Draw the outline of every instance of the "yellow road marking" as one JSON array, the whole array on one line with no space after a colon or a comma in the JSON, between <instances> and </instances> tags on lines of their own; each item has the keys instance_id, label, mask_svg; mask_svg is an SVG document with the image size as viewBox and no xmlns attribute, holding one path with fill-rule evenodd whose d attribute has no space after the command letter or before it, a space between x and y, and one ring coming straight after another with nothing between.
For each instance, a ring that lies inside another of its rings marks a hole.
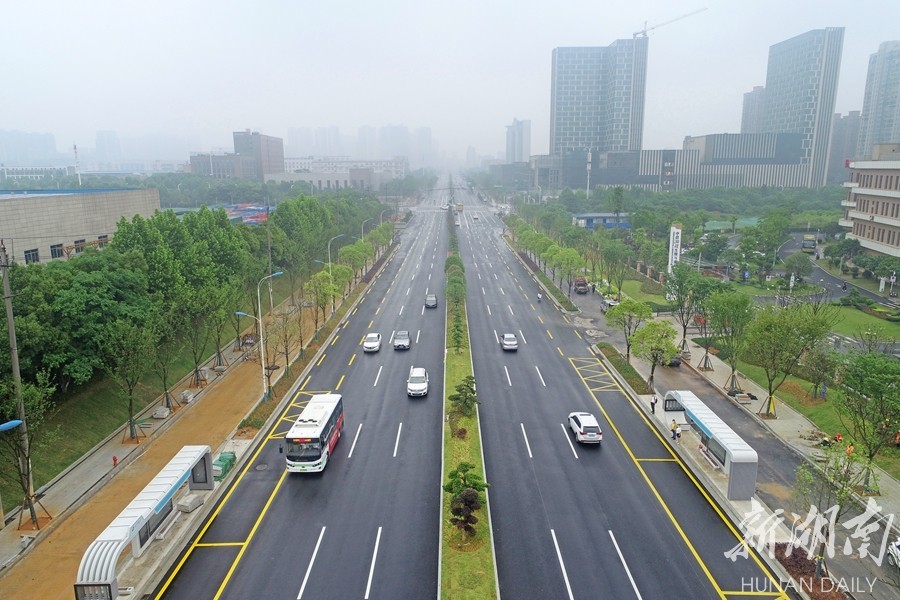
<instances>
[{"instance_id":1,"label":"yellow road marking","mask_svg":"<svg viewBox=\"0 0 900 600\"><path fill-rule=\"evenodd\" d=\"M638 458L634 460L642 462L675 462L675 459L671 458Z\"/></svg>"},{"instance_id":2,"label":"yellow road marking","mask_svg":"<svg viewBox=\"0 0 900 600\"><path fill-rule=\"evenodd\" d=\"M317 363L316 366L320 366L322 362L323 362L327 355L325 352Z\"/></svg>"},{"instance_id":3,"label":"yellow road marking","mask_svg":"<svg viewBox=\"0 0 900 600\"><path fill-rule=\"evenodd\" d=\"M351 315L355 315L358 311L358 306L354 308L351 314Z\"/></svg>"},{"instance_id":4,"label":"yellow road marking","mask_svg":"<svg viewBox=\"0 0 900 600\"><path fill-rule=\"evenodd\" d=\"M539 321L541 324L545 324L544 323L543 319L539 316L538 317Z\"/></svg>"},{"instance_id":5,"label":"yellow road marking","mask_svg":"<svg viewBox=\"0 0 900 600\"><path fill-rule=\"evenodd\" d=\"M380 305L376 310L375 314L378 315L380 311L380 307L381 309Z\"/></svg>"},{"instance_id":6,"label":"yellow road marking","mask_svg":"<svg viewBox=\"0 0 900 600\"><path fill-rule=\"evenodd\" d=\"M308 375L306 379L303 383L299 389L299 390L303 390L309 382L311 379L311 375Z\"/></svg>"},{"instance_id":7,"label":"yellow road marking","mask_svg":"<svg viewBox=\"0 0 900 600\"><path fill-rule=\"evenodd\" d=\"M330 345L333 346L337 343L336 342L340 339L340 335L338 335L334 337Z\"/></svg>"},{"instance_id":8,"label":"yellow road marking","mask_svg":"<svg viewBox=\"0 0 900 600\"><path fill-rule=\"evenodd\" d=\"M641 460L637 458L600 402L587 382L581 375L581 369L575 366L576 362L589 360L587 359L569 359L576 372L590 392L598 408L606 419L612 429L648 486L700 567L707 576L720 598L725 599L725 592L721 589L697 551L663 499L647 473L641 465ZM686 465L668 444L664 443L661 435L657 428L651 425L646 415L631 401L633 407L648 427L661 442L672 458L672 462L676 462L738 541L743 542L745 538L738 532L690 471ZM755 552L749 554L765 576L769 578L777 590L781 590L780 583L774 577ZM630 397L612 376L600 361L596 358L596 363L603 369L621 393L631 402ZM787 600L787 594L781 593L776 596Z\"/></svg>"},{"instance_id":9,"label":"yellow road marking","mask_svg":"<svg viewBox=\"0 0 900 600\"><path fill-rule=\"evenodd\" d=\"M572 323L566 315L563 315L563 317L564 321L570 324Z\"/></svg>"},{"instance_id":10,"label":"yellow road marking","mask_svg":"<svg viewBox=\"0 0 900 600\"><path fill-rule=\"evenodd\" d=\"M370 322L368 326L368 329L371 329L374 323L374 320L370 320Z\"/></svg>"},{"instance_id":11,"label":"yellow road marking","mask_svg":"<svg viewBox=\"0 0 900 600\"><path fill-rule=\"evenodd\" d=\"M341 385L344 380L345 376L343 375L342 375L335 389L338 390L340 389Z\"/></svg>"},{"instance_id":12,"label":"yellow road marking","mask_svg":"<svg viewBox=\"0 0 900 600\"><path fill-rule=\"evenodd\" d=\"M547 334L550 338L550 339L554 339L552 333L551 333L548 328L547 330L545 330Z\"/></svg>"},{"instance_id":13,"label":"yellow road marking","mask_svg":"<svg viewBox=\"0 0 900 600\"><path fill-rule=\"evenodd\" d=\"M226 547L243 546L246 542L223 542L221 543L200 543L196 544L196 547Z\"/></svg>"},{"instance_id":14,"label":"yellow road marking","mask_svg":"<svg viewBox=\"0 0 900 600\"><path fill-rule=\"evenodd\" d=\"M557 349L560 355L563 356L564 356L564 354L560 347L558 346L557 345Z\"/></svg>"},{"instance_id":15,"label":"yellow road marking","mask_svg":"<svg viewBox=\"0 0 900 600\"><path fill-rule=\"evenodd\" d=\"M350 359L348 363L348 366L351 366L355 360L356 354L352 354Z\"/></svg>"},{"instance_id":16,"label":"yellow road marking","mask_svg":"<svg viewBox=\"0 0 900 600\"><path fill-rule=\"evenodd\" d=\"M575 335L580 339L583 339L579 332L576 330L574 330Z\"/></svg>"}]
</instances>

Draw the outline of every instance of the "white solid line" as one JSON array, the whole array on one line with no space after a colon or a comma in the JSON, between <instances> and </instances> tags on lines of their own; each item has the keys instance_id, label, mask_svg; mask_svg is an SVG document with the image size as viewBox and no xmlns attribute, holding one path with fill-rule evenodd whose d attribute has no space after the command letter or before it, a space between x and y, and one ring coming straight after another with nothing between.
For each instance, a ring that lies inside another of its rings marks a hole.
<instances>
[{"instance_id":1,"label":"white solid line","mask_svg":"<svg viewBox=\"0 0 900 600\"><path fill-rule=\"evenodd\" d=\"M506 366L504 366L504 371L506 375L508 382L509 386L511 386L512 385L508 370Z\"/></svg>"},{"instance_id":2,"label":"white solid line","mask_svg":"<svg viewBox=\"0 0 900 600\"><path fill-rule=\"evenodd\" d=\"M513 317L514 316L515 316L512 308L511 305L508 305L509 311Z\"/></svg>"},{"instance_id":3,"label":"white solid line","mask_svg":"<svg viewBox=\"0 0 900 600\"><path fill-rule=\"evenodd\" d=\"M524 428L524 424L520 423L521 428L525 442L528 453L530 458L534 458L533 457L528 440L527 435Z\"/></svg>"},{"instance_id":4,"label":"white solid line","mask_svg":"<svg viewBox=\"0 0 900 600\"><path fill-rule=\"evenodd\" d=\"M402 421L399 425L394 449L393 456L395 458L397 454L397 451L399 443L400 436L402 429Z\"/></svg>"},{"instance_id":5,"label":"white solid line","mask_svg":"<svg viewBox=\"0 0 900 600\"><path fill-rule=\"evenodd\" d=\"M486 305L486 306L489 316L492 316L491 310L489 305Z\"/></svg>"},{"instance_id":6,"label":"white solid line","mask_svg":"<svg viewBox=\"0 0 900 600\"><path fill-rule=\"evenodd\" d=\"M570 600L574 600L574 599L567 575L565 567L557 541L555 534L555 530L551 529L551 533L564 579L567 588L568 596Z\"/></svg>"},{"instance_id":7,"label":"white solid line","mask_svg":"<svg viewBox=\"0 0 900 600\"><path fill-rule=\"evenodd\" d=\"M302 596L310 574L312 568L326 528L324 525L321 530L320 535L316 544L300 589L296 600L300 600Z\"/></svg>"},{"instance_id":8,"label":"white solid line","mask_svg":"<svg viewBox=\"0 0 900 600\"><path fill-rule=\"evenodd\" d=\"M544 381L538 366L536 364L535 368L543 386L546 387L546 385L545 381Z\"/></svg>"},{"instance_id":9,"label":"white solid line","mask_svg":"<svg viewBox=\"0 0 900 600\"><path fill-rule=\"evenodd\" d=\"M379 527L378 529L373 555L365 594L364 599L368 600L376 561L382 528L383 527Z\"/></svg>"},{"instance_id":10,"label":"white solid line","mask_svg":"<svg viewBox=\"0 0 900 600\"><path fill-rule=\"evenodd\" d=\"M562 424L560 424L563 430L566 439L571 448L572 452L576 459L578 459L578 456L572 442L565 425L561 423Z\"/></svg>"},{"instance_id":11,"label":"white solid line","mask_svg":"<svg viewBox=\"0 0 900 600\"><path fill-rule=\"evenodd\" d=\"M632 585L633 589L638 600L642 600L642 597L638 589L626 562L618 545L615 537L612 531L610 529L608 532L611 538L624 568Z\"/></svg>"},{"instance_id":12,"label":"white solid line","mask_svg":"<svg viewBox=\"0 0 900 600\"><path fill-rule=\"evenodd\" d=\"M401 308L399 312L398 316L402 316L403 311L404 307L402 305Z\"/></svg>"},{"instance_id":13,"label":"white solid line","mask_svg":"<svg viewBox=\"0 0 900 600\"><path fill-rule=\"evenodd\" d=\"M493 330L495 337L495 342L499 344L499 337L496 330Z\"/></svg>"},{"instance_id":14,"label":"white solid line","mask_svg":"<svg viewBox=\"0 0 900 600\"><path fill-rule=\"evenodd\" d=\"M360 423L359 425L351 447L350 451L347 458L351 458L352 456L353 451L357 442L359 434L360 434L362 424Z\"/></svg>"},{"instance_id":15,"label":"white solid line","mask_svg":"<svg viewBox=\"0 0 900 600\"><path fill-rule=\"evenodd\" d=\"M523 343L527 344L527 341L523 333L520 328L519 333L521 338L523 342Z\"/></svg>"},{"instance_id":16,"label":"white solid line","mask_svg":"<svg viewBox=\"0 0 900 600\"><path fill-rule=\"evenodd\" d=\"M373 387L377 386L383 366L380 366L376 375L375 382L374 380Z\"/></svg>"},{"instance_id":17,"label":"white solid line","mask_svg":"<svg viewBox=\"0 0 900 600\"><path fill-rule=\"evenodd\" d=\"M419 339L421 330L417 330L416 341L417 345L419 343Z\"/></svg>"}]
</instances>

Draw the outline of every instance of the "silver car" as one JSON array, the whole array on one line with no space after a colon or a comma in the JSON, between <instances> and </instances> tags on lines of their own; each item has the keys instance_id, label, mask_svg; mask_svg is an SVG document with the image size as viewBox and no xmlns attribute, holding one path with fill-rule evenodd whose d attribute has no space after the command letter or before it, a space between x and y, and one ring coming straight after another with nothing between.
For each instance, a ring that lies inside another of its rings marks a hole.
<instances>
[{"instance_id":1,"label":"silver car","mask_svg":"<svg viewBox=\"0 0 900 600\"><path fill-rule=\"evenodd\" d=\"M428 385L429 381L426 369L419 367L411 367L407 382L407 393L409 397L423 397L428 395Z\"/></svg>"},{"instance_id":2,"label":"silver car","mask_svg":"<svg viewBox=\"0 0 900 600\"><path fill-rule=\"evenodd\" d=\"M516 352L518 348L517 338L514 334L510 333L506 333L501 335L500 339L500 343L501 347L504 351L511 351Z\"/></svg>"},{"instance_id":3,"label":"silver car","mask_svg":"<svg viewBox=\"0 0 900 600\"><path fill-rule=\"evenodd\" d=\"M402 330L396 332L393 341L393 346L395 350L409 350L411 346L411 342L409 332L410 331Z\"/></svg>"}]
</instances>

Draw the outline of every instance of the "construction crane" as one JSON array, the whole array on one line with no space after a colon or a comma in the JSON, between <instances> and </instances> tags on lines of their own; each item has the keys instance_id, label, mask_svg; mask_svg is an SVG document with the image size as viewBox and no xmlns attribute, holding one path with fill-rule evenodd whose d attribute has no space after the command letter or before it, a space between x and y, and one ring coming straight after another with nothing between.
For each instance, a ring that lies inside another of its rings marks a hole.
<instances>
[{"instance_id":1,"label":"construction crane","mask_svg":"<svg viewBox=\"0 0 900 600\"><path fill-rule=\"evenodd\" d=\"M648 32L658 28L672 23L707 10L706 7L685 14L648 28L645 20L643 29L634 33L632 38L643 37L647 37Z\"/></svg>"}]
</instances>

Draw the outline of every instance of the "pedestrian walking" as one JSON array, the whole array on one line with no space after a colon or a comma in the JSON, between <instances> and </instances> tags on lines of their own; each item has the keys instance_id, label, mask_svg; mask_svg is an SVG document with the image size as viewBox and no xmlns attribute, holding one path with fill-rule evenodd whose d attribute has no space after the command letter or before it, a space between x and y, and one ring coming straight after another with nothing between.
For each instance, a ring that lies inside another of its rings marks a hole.
<instances>
[{"instance_id":1,"label":"pedestrian walking","mask_svg":"<svg viewBox=\"0 0 900 600\"><path fill-rule=\"evenodd\" d=\"M670 428L672 436L672 438L673 442L676 438L676 433L681 429L673 418Z\"/></svg>"},{"instance_id":2,"label":"pedestrian walking","mask_svg":"<svg viewBox=\"0 0 900 600\"><path fill-rule=\"evenodd\" d=\"M655 408L657 401L657 396L654 394L652 397L650 402L651 414L655 414Z\"/></svg>"},{"instance_id":3,"label":"pedestrian walking","mask_svg":"<svg viewBox=\"0 0 900 600\"><path fill-rule=\"evenodd\" d=\"M596 294L596 283L593 283L591 284L592 294Z\"/></svg>"},{"instance_id":4,"label":"pedestrian walking","mask_svg":"<svg viewBox=\"0 0 900 600\"><path fill-rule=\"evenodd\" d=\"M681 431L680 425L677 425L675 431L675 435L676 443L680 443Z\"/></svg>"}]
</instances>

